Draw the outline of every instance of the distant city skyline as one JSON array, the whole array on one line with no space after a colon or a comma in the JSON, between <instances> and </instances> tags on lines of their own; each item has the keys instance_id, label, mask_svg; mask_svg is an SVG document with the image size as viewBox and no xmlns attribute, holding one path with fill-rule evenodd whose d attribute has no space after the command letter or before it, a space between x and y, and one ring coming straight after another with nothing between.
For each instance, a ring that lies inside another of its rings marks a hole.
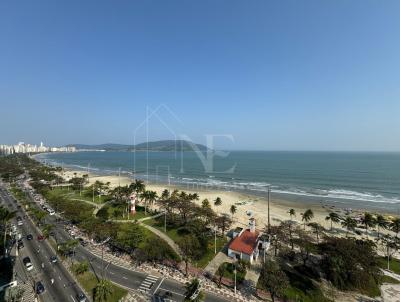
<instances>
[{"instance_id":1,"label":"distant city skyline","mask_svg":"<svg viewBox=\"0 0 400 302\"><path fill-rule=\"evenodd\" d=\"M59 2L45 0L38 2L18 2L5 0L0 5L0 101L1 105L0 128L0 144L14 144L18 141L39 142L45 138L48 145L119 143L123 144L186 137L197 143L206 144L206 134L222 135L215 140L215 148L232 150L395 151L400 151L400 34L399 1L225 1L116 2L111 1ZM172 112L163 111L150 125L149 135L142 129L135 131L145 119L149 108L153 110L163 104Z\"/></svg>"}]
</instances>

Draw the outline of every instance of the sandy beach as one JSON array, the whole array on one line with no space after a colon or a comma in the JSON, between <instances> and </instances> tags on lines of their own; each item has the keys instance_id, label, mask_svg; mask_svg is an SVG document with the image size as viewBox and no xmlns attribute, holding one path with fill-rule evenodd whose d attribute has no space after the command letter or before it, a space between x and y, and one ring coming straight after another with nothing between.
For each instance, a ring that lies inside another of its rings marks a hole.
<instances>
[{"instance_id":1,"label":"sandy beach","mask_svg":"<svg viewBox=\"0 0 400 302\"><path fill-rule=\"evenodd\" d=\"M248 221L248 216L247 214L250 210L257 222L257 228L263 229L267 223L268 215L268 205L267 198L254 195L241 193L236 191L193 189L163 184L146 183L147 189L156 191L159 196L164 189L175 190L173 189L183 190L189 193L198 193L200 197L197 203L201 204L202 200L208 199L214 209L218 213L226 213L230 215L230 209L231 205L236 205L237 211L234 216L235 225L242 226L247 225ZM316 202L306 204L277 198L271 193L270 204L270 210L271 224L278 224L282 221L290 219L288 211L291 208L295 209L297 215L292 219L302 224L301 215L306 209L312 209L314 213L313 221L319 223L326 228L330 228L330 222L325 220L325 218L329 212L335 211L339 214L344 214L344 210L331 205ZM89 185L97 180L105 183L109 182L111 187L129 185L133 180L127 176L99 175L89 172ZM84 171L70 170L65 170L62 176L67 180L75 176L81 176L88 173ZM212 202L219 196L222 200L222 205L215 207ZM361 214L361 212L354 211L354 215Z\"/></svg>"}]
</instances>

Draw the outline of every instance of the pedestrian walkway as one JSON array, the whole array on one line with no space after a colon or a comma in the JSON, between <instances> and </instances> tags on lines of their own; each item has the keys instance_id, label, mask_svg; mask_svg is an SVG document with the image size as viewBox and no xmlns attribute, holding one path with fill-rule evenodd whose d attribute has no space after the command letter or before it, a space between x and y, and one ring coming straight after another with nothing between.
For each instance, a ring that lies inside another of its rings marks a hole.
<instances>
[{"instance_id":1,"label":"pedestrian walkway","mask_svg":"<svg viewBox=\"0 0 400 302\"><path fill-rule=\"evenodd\" d=\"M246 280L252 283L253 287L254 286L257 284L260 274L261 268L260 263L256 263L252 265L248 268L246 272L245 279Z\"/></svg>"},{"instance_id":2,"label":"pedestrian walkway","mask_svg":"<svg viewBox=\"0 0 400 302\"><path fill-rule=\"evenodd\" d=\"M17 288L22 290L23 292L22 298L21 301L34 301L35 294L33 288L32 284L31 284L28 282L21 282L23 281L19 282Z\"/></svg>"},{"instance_id":3,"label":"pedestrian walkway","mask_svg":"<svg viewBox=\"0 0 400 302\"><path fill-rule=\"evenodd\" d=\"M151 301L151 298L150 298L144 294L137 292L132 291L128 291L127 295L118 302L144 302Z\"/></svg>"},{"instance_id":4,"label":"pedestrian walkway","mask_svg":"<svg viewBox=\"0 0 400 302\"><path fill-rule=\"evenodd\" d=\"M148 225L141 222L139 222L140 225L146 228L155 234L160 237L170 245L170 246L178 255L182 255L181 251L179 247L168 235L154 227Z\"/></svg>"},{"instance_id":5,"label":"pedestrian walkway","mask_svg":"<svg viewBox=\"0 0 400 302\"><path fill-rule=\"evenodd\" d=\"M216 256L211 260L204 270L212 276L213 274L214 276L216 272L222 263L226 262L231 263L233 262L233 259L229 257L224 253L222 252L218 252Z\"/></svg>"},{"instance_id":6,"label":"pedestrian walkway","mask_svg":"<svg viewBox=\"0 0 400 302\"><path fill-rule=\"evenodd\" d=\"M139 287L139 291L141 291L145 293L148 293L153 286L157 281L160 278L150 275L148 275L144 281L143 281Z\"/></svg>"}]
</instances>

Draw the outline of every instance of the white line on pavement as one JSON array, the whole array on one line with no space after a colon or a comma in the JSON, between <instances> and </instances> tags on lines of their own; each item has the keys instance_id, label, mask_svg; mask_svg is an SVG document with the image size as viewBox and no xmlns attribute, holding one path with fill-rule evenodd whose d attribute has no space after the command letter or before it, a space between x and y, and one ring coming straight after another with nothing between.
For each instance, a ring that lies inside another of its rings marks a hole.
<instances>
[{"instance_id":1,"label":"white line on pavement","mask_svg":"<svg viewBox=\"0 0 400 302\"><path fill-rule=\"evenodd\" d=\"M164 278L162 278L162 279L157 287L153 293L154 294L157 292L164 280Z\"/></svg>"}]
</instances>

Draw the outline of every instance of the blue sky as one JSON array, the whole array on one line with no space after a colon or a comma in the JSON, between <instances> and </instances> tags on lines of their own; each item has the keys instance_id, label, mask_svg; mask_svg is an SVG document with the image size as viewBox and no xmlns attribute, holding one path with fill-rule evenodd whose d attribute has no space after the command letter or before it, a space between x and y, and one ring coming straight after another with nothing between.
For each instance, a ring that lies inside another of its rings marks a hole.
<instances>
[{"instance_id":1,"label":"blue sky","mask_svg":"<svg viewBox=\"0 0 400 302\"><path fill-rule=\"evenodd\" d=\"M76 143L132 142L135 132L137 142L147 137L143 130L134 131L146 117L146 108L168 107L180 121L165 110L159 113L164 125L158 118L150 123L150 139L171 138L171 133L187 135L197 142L204 143L206 134L230 134L234 140L218 138L215 147L231 149L276 150L400 150L400 1L140 1L1 1L0 6L0 143L14 143L21 140L33 143L43 142L53 145Z\"/></svg>"}]
</instances>

